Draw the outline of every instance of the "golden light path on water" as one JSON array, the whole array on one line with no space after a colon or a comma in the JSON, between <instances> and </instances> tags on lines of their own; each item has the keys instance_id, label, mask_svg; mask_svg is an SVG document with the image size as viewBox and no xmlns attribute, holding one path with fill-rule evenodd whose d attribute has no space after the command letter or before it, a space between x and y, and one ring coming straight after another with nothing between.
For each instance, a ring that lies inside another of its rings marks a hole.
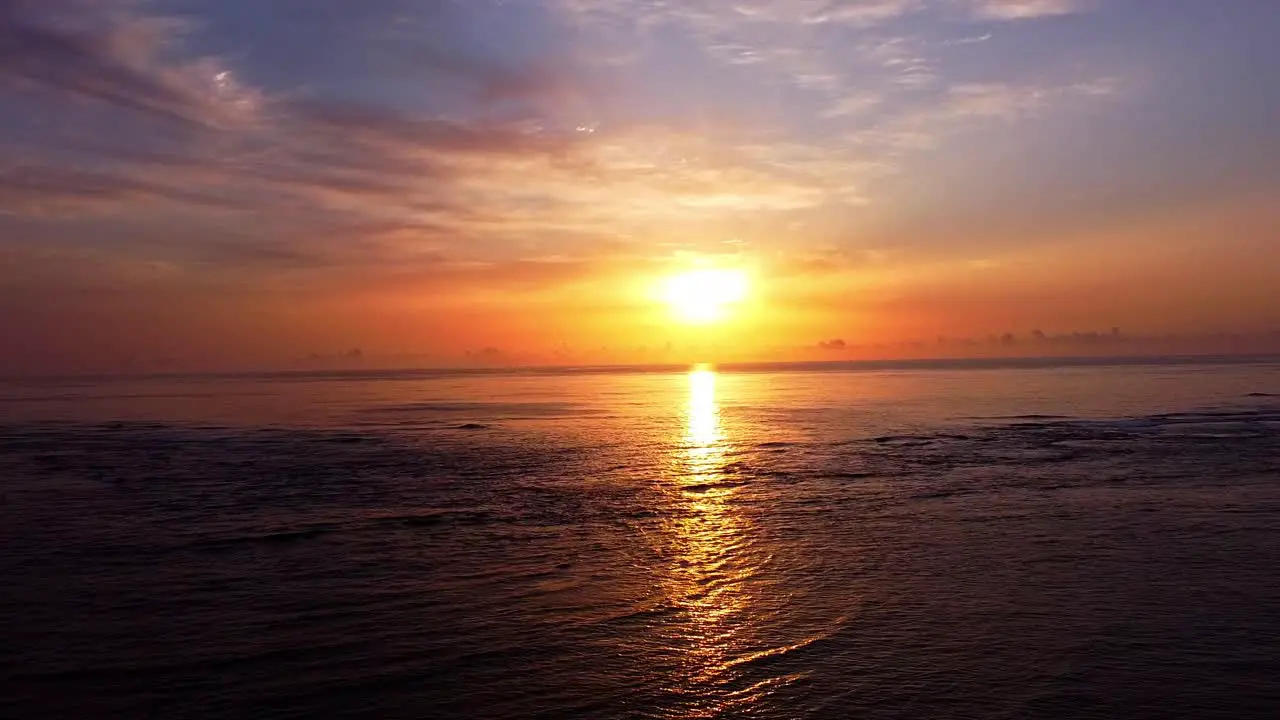
<instances>
[{"instance_id":1,"label":"golden light path on water","mask_svg":"<svg viewBox=\"0 0 1280 720\"><path fill-rule=\"evenodd\" d=\"M688 391L681 434L673 439L671 491L677 495L666 541L669 566L663 583L667 601L677 610L674 620L663 627L664 639L674 654L675 673L671 689L676 698L674 717L692 718L734 716L760 703L777 685L789 682L791 678L770 678L753 682L745 675L745 664L775 652L762 645L763 628L777 604L758 600L754 581L765 553L758 547L750 519L742 513L739 495L744 489L735 470L734 458L743 439L731 437L724 424L717 392L718 374L709 367L697 367L687 375Z\"/></svg>"},{"instance_id":2,"label":"golden light path on water","mask_svg":"<svg viewBox=\"0 0 1280 720\"><path fill-rule=\"evenodd\" d=\"M688 430L687 437L689 443L690 459L703 471L713 471L718 468L709 467L707 461L711 460L712 464L722 452L717 453L719 442L722 438L720 427L719 408L716 397L717 373L713 370L701 367L689 372Z\"/></svg>"}]
</instances>

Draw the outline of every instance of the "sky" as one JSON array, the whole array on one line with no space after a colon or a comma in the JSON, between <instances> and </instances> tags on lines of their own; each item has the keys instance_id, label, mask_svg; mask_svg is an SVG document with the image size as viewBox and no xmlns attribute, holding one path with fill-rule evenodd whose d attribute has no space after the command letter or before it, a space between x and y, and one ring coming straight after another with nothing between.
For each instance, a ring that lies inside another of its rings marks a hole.
<instances>
[{"instance_id":1,"label":"sky","mask_svg":"<svg viewBox=\"0 0 1280 720\"><path fill-rule=\"evenodd\" d=\"M1280 66L1280 2L1237 0L0 0L0 373L107 372L342 365L573 364L1019 354L1259 351L1280 348L1280 86L1270 69ZM663 279L703 267L745 275L750 290L716 323L685 323L660 299Z\"/></svg>"}]
</instances>

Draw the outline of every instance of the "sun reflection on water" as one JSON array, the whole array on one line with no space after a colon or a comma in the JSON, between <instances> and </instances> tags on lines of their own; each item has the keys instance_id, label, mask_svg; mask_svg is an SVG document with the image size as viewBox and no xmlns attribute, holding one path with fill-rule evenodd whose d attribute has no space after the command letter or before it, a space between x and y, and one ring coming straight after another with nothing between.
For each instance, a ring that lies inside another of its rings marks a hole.
<instances>
[{"instance_id":1,"label":"sun reflection on water","mask_svg":"<svg viewBox=\"0 0 1280 720\"><path fill-rule=\"evenodd\" d=\"M749 683L741 666L750 661L758 644L762 617L752 597L752 580L758 571L759 555L749 522L739 507L743 486L733 459L737 450L734 439L726 429L717 392L718 374L710 367L696 367L687 375L688 391L682 427L672 443L671 511L664 540L664 553L669 560L662 586L668 602L677 612L662 629L673 662L672 691L678 699L678 717L709 717L747 710L769 693L772 682Z\"/></svg>"},{"instance_id":2,"label":"sun reflection on water","mask_svg":"<svg viewBox=\"0 0 1280 720\"><path fill-rule=\"evenodd\" d=\"M691 453L691 459L700 459L713 454L721 438L719 408L716 397L716 389L717 375L715 371L705 367L699 367L689 373L689 390L687 439Z\"/></svg>"}]
</instances>

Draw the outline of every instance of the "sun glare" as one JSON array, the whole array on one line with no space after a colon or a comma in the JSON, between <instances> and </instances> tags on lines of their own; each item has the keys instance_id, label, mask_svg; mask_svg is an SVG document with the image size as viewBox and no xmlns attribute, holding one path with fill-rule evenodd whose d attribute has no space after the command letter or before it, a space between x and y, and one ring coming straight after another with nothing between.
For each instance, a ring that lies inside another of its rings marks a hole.
<instances>
[{"instance_id":1,"label":"sun glare","mask_svg":"<svg viewBox=\"0 0 1280 720\"><path fill-rule=\"evenodd\" d=\"M723 319L727 314L730 307L745 300L748 290L747 274L740 270L704 268L687 271L668 278L664 288L664 298L676 317L685 322L696 324L710 323Z\"/></svg>"}]
</instances>

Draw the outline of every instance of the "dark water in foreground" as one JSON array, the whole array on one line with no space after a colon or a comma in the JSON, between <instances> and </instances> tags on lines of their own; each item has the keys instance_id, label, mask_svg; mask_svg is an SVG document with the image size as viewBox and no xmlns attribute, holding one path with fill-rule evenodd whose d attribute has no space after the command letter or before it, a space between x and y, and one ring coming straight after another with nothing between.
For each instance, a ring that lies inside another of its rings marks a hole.
<instances>
[{"instance_id":1,"label":"dark water in foreground","mask_svg":"<svg viewBox=\"0 0 1280 720\"><path fill-rule=\"evenodd\" d=\"M760 718L1280 718L1280 398L1280 366L1245 365L826 372L171 379L6 386L0 394L0 717Z\"/></svg>"}]
</instances>

